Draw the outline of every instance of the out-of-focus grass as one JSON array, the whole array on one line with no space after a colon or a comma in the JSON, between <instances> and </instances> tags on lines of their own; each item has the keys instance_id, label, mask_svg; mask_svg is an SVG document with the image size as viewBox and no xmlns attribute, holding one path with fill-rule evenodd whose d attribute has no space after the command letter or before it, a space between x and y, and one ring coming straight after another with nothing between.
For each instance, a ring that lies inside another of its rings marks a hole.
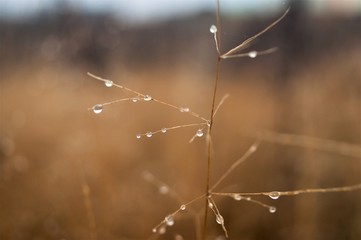
<instances>
[{"instance_id":1,"label":"out-of-focus grass","mask_svg":"<svg viewBox=\"0 0 361 240\"><path fill-rule=\"evenodd\" d=\"M28 65L10 64L1 78L1 100L0 219L0 239L88 239L89 231L82 192L83 176L90 187L96 223L98 239L142 239L151 235L151 229L171 211L179 207L175 201L158 193L157 189L142 180L141 173L146 169L164 181L187 200L203 193L206 161L204 139L197 139L193 144L188 144L196 129L177 130L147 138L135 139L136 134L165 127L194 122L192 117L151 103L137 103L127 102L109 106L98 116L87 110L91 105L123 97L124 93L118 89L107 89L102 84L87 77L85 73L93 69L72 66L64 60L50 64L29 57ZM239 64L246 63L248 68L224 68L218 96L229 92L230 97L217 114L214 129L214 147L215 161L212 168L213 183L254 141L256 131L264 129L330 139L360 145L360 50L357 46L318 57L316 53L312 62L300 62L296 72L289 76L287 87L276 83L275 65L270 63L268 68L258 65L257 60L240 60ZM359 239L361 221L360 192L282 197L276 201L263 199L279 208L275 215L257 206L225 199L217 199L231 239ZM261 142L260 149L219 187L232 191L257 191L284 190L313 187L332 187L359 183L361 179L360 159L319 151ZM144 64L135 71L125 71L117 61L110 60L104 77L171 103L188 107L204 116L209 116L213 70L185 58L169 67L165 62L157 66ZM163 239L167 239L179 232L187 239L194 238L194 225L187 213L182 213ZM215 221L211 221L210 234L215 236L223 233ZM278 58L276 54L265 58Z\"/></svg>"}]
</instances>

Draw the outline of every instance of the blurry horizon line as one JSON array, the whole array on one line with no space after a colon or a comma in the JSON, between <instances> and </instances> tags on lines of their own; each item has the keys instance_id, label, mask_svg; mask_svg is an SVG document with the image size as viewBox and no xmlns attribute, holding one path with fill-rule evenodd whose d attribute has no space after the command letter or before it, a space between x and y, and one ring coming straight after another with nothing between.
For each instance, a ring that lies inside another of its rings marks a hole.
<instances>
[{"instance_id":1,"label":"blurry horizon line","mask_svg":"<svg viewBox=\"0 0 361 240\"><path fill-rule=\"evenodd\" d=\"M214 12L215 4L215 0L211 0L214 4L209 4L210 0L198 0L191 3L192 0L173 1L169 6L169 0L145 0L123 1L105 0L101 2L88 0L79 0L75 1L63 0L32 0L28 1L24 0L0 0L0 20L14 21L19 20L25 20L48 14L68 12L80 13L86 15L108 15L119 20L136 24L140 24L158 22L180 18L192 15L210 12ZM268 16L277 12L281 12L285 9L294 4L309 13L319 15L325 14L342 15L361 15L361 2L357 0L334 1L318 0L314 1L310 0L272 0L268 1L260 0L246 0L242 1L232 0L228 0L222 3L222 13L230 17L239 16L249 17L249 15L262 16ZM164 5L153 4L158 2ZM117 2L114 6L109 4ZM35 1L33 5L28 4Z\"/></svg>"}]
</instances>

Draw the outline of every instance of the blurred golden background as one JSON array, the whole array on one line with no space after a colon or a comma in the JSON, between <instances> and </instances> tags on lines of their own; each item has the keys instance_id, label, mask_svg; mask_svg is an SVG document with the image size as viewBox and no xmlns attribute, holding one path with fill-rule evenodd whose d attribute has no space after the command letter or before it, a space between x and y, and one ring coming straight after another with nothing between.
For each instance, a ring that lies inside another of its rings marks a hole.
<instances>
[{"instance_id":1,"label":"blurred golden background","mask_svg":"<svg viewBox=\"0 0 361 240\"><path fill-rule=\"evenodd\" d=\"M179 207L179 203L166 194L160 194L157 188L142 178L143 171L149 171L187 201L204 193L206 174L206 151L205 138L197 138L192 144L187 143L198 128L185 128L158 134L150 138L135 139L136 134L199 121L191 116L152 102L124 102L108 106L98 115L87 109L95 104L133 96L117 88L108 88L85 74L90 72L140 92L179 106L185 106L205 117L209 118L215 71L216 54L213 37L209 32L210 25L215 23L214 13L207 11L170 19L139 24L130 23L105 13L88 13L60 4L56 10L40 13L31 17L15 19L2 18L0 24L0 101L0 239L174 239L179 233L186 239L196 239L196 228L191 214L187 211L178 215L173 226L162 236L153 235L151 230L169 213ZM336 187L361 183L360 141L361 20L359 12L328 12L317 15L307 8L306 1L293 1L284 5L291 5L291 11L281 23L256 41L249 49L261 50L276 46L280 49L272 55L223 61L217 99L228 93L229 97L217 114L214 127L214 158L211 181L215 182L249 147L263 130L337 141L339 147L349 143L357 154L341 153L332 148L328 151L280 144L262 139L258 151L232 173L220 187L226 191L249 192ZM361 239L361 192L310 194L291 197L282 197L276 201L263 196L257 199L278 208L274 215L258 205L226 198L216 198L231 239ZM264 28L282 14L281 10L260 14L222 14L222 51L228 50ZM222 239L223 232L210 213L209 220L209 239ZM201 202L194 207L202 212Z\"/></svg>"}]
</instances>

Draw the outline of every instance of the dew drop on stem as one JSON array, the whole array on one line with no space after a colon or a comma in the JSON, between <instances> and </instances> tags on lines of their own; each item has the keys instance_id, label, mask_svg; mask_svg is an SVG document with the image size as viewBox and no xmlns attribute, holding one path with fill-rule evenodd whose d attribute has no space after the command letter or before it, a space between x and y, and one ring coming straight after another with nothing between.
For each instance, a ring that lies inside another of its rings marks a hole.
<instances>
[{"instance_id":1,"label":"dew drop on stem","mask_svg":"<svg viewBox=\"0 0 361 240\"><path fill-rule=\"evenodd\" d=\"M136 137L138 139L142 138L141 137L141 134L137 134Z\"/></svg>"},{"instance_id":2,"label":"dew drop on stem","mask_svg":"<svg viewBox=\"0 0 361 240\"><path fill-rule=\"evenodd\" d=\"M187 107L181 107L180 110L180 112L188 112L191 110Z\"/></svg>"},{"instance_id":3,"label":"dew drop on stem","mask_svg":"<svg viewBox=\"0 0 361 240\"><path fill-rule=\"evenodd\" d=\"M204 133L202 129L198 129L196 133L197 138L198 137L202 137L204 134Z\"/></svg>"},{"instance_id":4,"label":"dew drop on stem","mask_svg":"<svg viewBox=\"0 0 361 240\"><path fill-rule=\"evenodd\" d=\"M250 152L255 152L257 150L258 146L255 144L250 147Z\"/></svg>"},{"instance_id":5,"label":"dew drop on stem","mask_svg":"<svg viewBox=\"0 0 361 240\"><path fill-rule=\"evenodd\" d=\"M169 187L165 185L161 185L159 188L159 192L162 194L167 194L169 191Z\"/></svg>"},{"instance_id":6,"label":"dew drop on stem","mask_svg":"<svg viewBox=\"0 0 361 240\"><path fill-rule=\"evenodd\" d=\"M151 132L147 132L146 135L148 138L152 137L153 133Z\"/></svg>"},{"instance_id":7,"label":"dew drop on stem","mask_svg":"<svg viewBox=\"0 0 361 240\"><path fill-rule=\"evenodd\" d=\"M184 204L180 206L180 210L184 211L186 208L186 204L185 206Z\"/></svg>"},{"instance_id":8,"label":"dew drop on stem","mask_svg":"<svg viewBox=\"0 0 361 240\"><path fill-rule=\"evenodd\" d=\"M216 222L219 224L223 224L224 223L224 219L221 215L217 215L216 218Z\"/></svg>"},{"instance_id":9,"label":"dew drop on stem","mask_svg":"<svg viewBox=\"0 0 361 240\"><path fill-rule=\"evenodd\" d=\"M279 198L281 194L279 194L281 193L277 191L273 191L268 194L268 195L270 198L275 200Z\"/></svg>"},{"instance_id":10,"label":"dew drop on stem","mask_svg":"<svg viewBox=\"0 0 361 240\"><path fill-rule=\"evenodd\" d=\"M236 201L238 201L242 200L242 196L239 194L234 194L233 197Z\"/></svg>"},{"instance_id":11,"label":"dew drop on stem","mask_svg":"<svg viewBox=\"0 0 361 240\"><path fill-rule=\"evenodd\" d=\"M162 128L161 131L162 133L166 133L167 132L167 128Z\"/></svg>"},{"instance_id":12,"label":"dew drop on stem","mask_svg":"<svg viewBox=\"0 0 361 240\"><path fill-rule=\"evenodd\" d=\"M175 222L173 216L171 215L169 215L165 217L165 221L168 226L173 226Z\"/></svg>"},{"instance_id":13,"label":"dew drop on stem","mask_svg":"<svg viewBox=\"0 0 361 240\"><path fill-rule=\"evenodd\" d=\"M133 98L132 97L132 102L137 103L139 100L139 98L137 97Z\"/></svg>"},{"instance_id":14,"label":"dew drop on stem","mask_svg":"<svg viewBox=\"0 0 361 240\"><path fill-rule=\"evenodd\" d=\"M100 114L103 110L103 105L101 104L98 104L94 105L92 109L95 114Z\"/></svg>"},{"instance_id":15,"label":"dew drop on stem","mask_svg":"<svg viewBox=\"0 0 361 240\"><path fill-rule=\"evenodd\" d=\"M256 58L258 53L256 52L258 51L252 51L248 53L248 56L251 58Z\"/></svg>"},{"instance_id":16,"label":"dew drop on stem","mask_svg":"<svg viewBox=\"0 0 361 240\"><path fill-rule=\"evenodd\" d=\"M217 27L215 25L211 25L210 29L209 29L211 33L215 34L217 31Z\"/></svg>"},{"instance_id":17,"label":"dew drop on stem","mask_svg":"<svg viewBox=\"0 0 361 240\"><path fill-rule=\"evenodd\" d=\"M113 81L109 80L106 80L105 82L105 86L108 87L112 87L113 85Z\"/></svg>"},{"instance_id":18,"label":"dew drop on stem","mask_svg":"<svg viewBox=\"0 0 361 240\"><path fill-rule=\"evenodd\" d=\"M275 213L277 209L275 208L277 207L272 206L270 207L269 208L269 212L271 213Z\"/></svg>"},{"instance_id":19,"label":"dew drop on stem","mask_svg":"<svg viewBox=\"0 0 361 240\"><path fill-rule=\"evenodd\" d=\"M144 101L151 101L152 99L153 98L149 95L146 95L143 97Z\"/></svg>"}]
</instances>

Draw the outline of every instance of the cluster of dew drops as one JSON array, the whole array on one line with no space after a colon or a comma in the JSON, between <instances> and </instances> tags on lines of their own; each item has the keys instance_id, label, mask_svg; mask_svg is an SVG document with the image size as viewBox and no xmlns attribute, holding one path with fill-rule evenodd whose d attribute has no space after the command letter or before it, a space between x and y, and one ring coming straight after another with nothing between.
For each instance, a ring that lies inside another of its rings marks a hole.
<instances>
[{"instance_id":1,"label":"cluster of dew drops","mask_svg":"<svg viewBox=\"0 0 361 240\"><path fill-rule=\"evenodd\" d=\"M268 194L268 195L271 199L275 200L279 199L279 198L281 195L281 193L277 191L273 191ZM277 210L277 208L273 206L270 206L269 208L269 212L271 213L275 213Z\"/></svg>"},{"instance_id":2,"label":"cluster of dew drops","mask_svg":"<svg viewBox=\"0 0 361 240\"><path fill-rule=\"evenodd\" d=\"M103 110L103 104L97 104L92 107L92 111L96 114L100 114ZM142 98L138 97L132 99L133 102L137 102L141 100L147 101L151 101L152 99L153 98L149 95L144 95ZM113 86L113 81L109 80L105 80L104 82L105 86L109 88Z\"/></svg>"},{"instance_id":3,"label":"cluster of dew drops","mask_svg":"<svg viewBox=\"0 0 361 240\"><path fill-rule=\"evenodd\" d=\"M153 228L152 232L156 232L163 235L166 231L166 226L173 226L175 223L173 215L169 215L165 217L164 222L165 224L157 228ZM92 111L96 114L100 114L103 110L103 104L97 104L92 107ZM141 97L143 98L137 97L132 99L133 102L137 102L141 100L146 101L151 101L152 97L149 95L145 95ZM281 196L280 192L273 191L268 194L269 198L276 200ZM236 200L239 201L243 199L246 200L252 200L248 197L244 197L239 194L236 194L232 197ZM224 224L224 219L220 214L216 214L216 222L219 224ZM209 30L212 34L216 35L218 30L215 25L211 25ZM167 186L163 186L159 188L160 193L165 194L169 191ZM255 51L250 51L247 55L251 58L256 58L258 53ZM110 80L105 80L104 83L106 87L112 87L114 83ZM204 134L203 129L198 129L196 133L196 137L202 137ZM187 107L182 107L178 110L181 112L187 113L191 110ZM270 206L269 209L269 213L276 213L276 207ZM144 135L149 138L153 136L154 133L148 132ZM163 127L159 132L166 133L168 129ZM179 209L183 211L186 209L186 205L181 205ZM138 139L142 138L142 134L137 134L136 137ZM213 204L209 202L209 207L213 209ZM178 238L181 239L183 238Z\"/></svg>"},{"instance_id":4,"label":"cluster of dew drops","mask_svg":"<svg viewBox=\"0 0 361 240\"><path fill-rule=\"evenodd\" d=\"M92 109L95 114L100 114L103 110L103 105L101 104L97 104L93 106ZM113 81L109 80L106 80L104 83L106 87L110 87L109 88L113 86Z\"/></svg>"},{"instance_id":5,"label":"cluster of dew drops","mask_svg":"<svg viewBox=\"0 0 361 240\"><path fill-rule=\"evenodd\" d=\"M232 196L234 200L239 201L244 200L248 201L252 201L251 197L245 197L240 194L236 193L237 194L233 194L233 196ZM276 200L281 196L281 193L277 191L274 191L267 194L271 199ZM278 209L274 206L266 206L268 209L270 213L275 213L277 210Z\"/></svg>"},{"instance_id":6,"label":"cluster of dew drops","mask_svg":"<svg viewBox=\"0 0 361 240\"><path fill-rule=\"evenodd\" d=\"M142 98L139 96L131 99L135 103L142 100L148 102L152 100L153 98L149 95L146 95L142 96ZM92 107L92 111L96 114L100 114L103 110L103 104L97 104ZM113 81L109 80L105 80L104 82L105 86L109 88L113 86ZM198 129L195 135L198 137L202 137L204 134L203 129ZM187 107L182 107L178 109L180 110L179 111L183 113L187 113L191 110ZM145 134L144 135L149 138L153 136L154 133L152 132L148 132ZM162 128L160 131L160 132L165 133L167 132L168 128ZM142 134L138 134L137 133L136 138L139 139L142 137Z\"/></svg>"},{"instance_id":7,"label":"cluster of dew drops","mask_svg":"<svg viewBox=\"0 0 361 240\"><path fill-rule=\"evenodd\" d=\"M162 225L158 227L152 229L152 232L160 234L164 234L166 231L166 227L168 226L172 226L176 223L175 222L173 214L172 214L165 216L163 223L164 221L164 225ZM179 210L184 211L186 210L186 204L185 206L184 204L180 206Z\"/></svg>"}]
</instances>

